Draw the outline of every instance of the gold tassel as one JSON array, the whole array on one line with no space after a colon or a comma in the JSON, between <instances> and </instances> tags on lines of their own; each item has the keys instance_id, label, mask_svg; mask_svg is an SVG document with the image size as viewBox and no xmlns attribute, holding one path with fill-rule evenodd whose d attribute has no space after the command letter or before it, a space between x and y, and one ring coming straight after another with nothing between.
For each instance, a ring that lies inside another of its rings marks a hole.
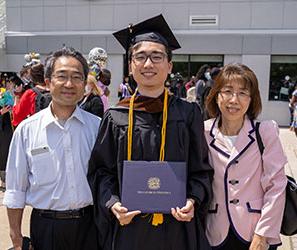
<instances>
[{"instance_id":1,"label":"gold tassel","mask_svg":"<svg viewBox=\"0 0 297 250\"><path fill-rule=\"evenodd\" d=\"M155 213L153 214L152 225L154 226L158 226L158 225L163 223L163 214L161 213Z\"/></svg>"}]
</instances>

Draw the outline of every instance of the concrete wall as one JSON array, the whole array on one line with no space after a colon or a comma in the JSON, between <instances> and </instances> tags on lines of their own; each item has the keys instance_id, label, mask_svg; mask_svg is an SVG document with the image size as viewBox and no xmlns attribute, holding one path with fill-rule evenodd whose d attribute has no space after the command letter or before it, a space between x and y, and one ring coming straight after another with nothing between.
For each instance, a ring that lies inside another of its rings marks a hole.
<instances>
[{"instance_id":1,"label":"concrete wall","mask_svg":"<svg viewBox=\"0 0 297 250\"><path fill-rule=\"evenodd\" d=\"M138 21L162 12L168 21L174 29L179 30L216 29L214 30L233 29L295 29L297 24L297 2L294 0L263 0L259 1L249 0L193 0L187 1L175 0L83 0L7 0L7 25L9 31L54 31L61 30L65 31L100 30L116 30L124 26L130 22L134 23ZM211 27L189 27L189 15L200 15L202 14L211 14L218 15L219 19L219 25Z\"/></svg>"}]
</instances>

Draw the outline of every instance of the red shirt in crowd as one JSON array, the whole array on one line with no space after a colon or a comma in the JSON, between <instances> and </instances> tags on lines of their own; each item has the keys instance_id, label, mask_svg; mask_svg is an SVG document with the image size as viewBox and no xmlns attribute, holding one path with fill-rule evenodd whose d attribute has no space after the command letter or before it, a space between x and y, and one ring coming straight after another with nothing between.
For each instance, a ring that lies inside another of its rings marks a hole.
<instances>
[{"instance_id":1,"label":"red shirt in crowd","mask_svg":"<svg viewBox=\"0 0 297 250\"><path fill-rule=\"evenodd\" d=\"M19 103L14 106L12 112L13 116L12 125L15 127L22 121L35 113L35 98L37 94L31 89L27 89L21 97Z\"/></svg>"}]
</instances>

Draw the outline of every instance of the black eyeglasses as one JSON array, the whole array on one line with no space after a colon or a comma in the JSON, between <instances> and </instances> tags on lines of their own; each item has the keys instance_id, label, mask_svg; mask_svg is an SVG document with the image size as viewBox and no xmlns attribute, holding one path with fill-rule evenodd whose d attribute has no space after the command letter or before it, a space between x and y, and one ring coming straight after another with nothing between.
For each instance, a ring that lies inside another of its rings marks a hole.
<instances>
[{"instance_id":1,"label":"black eyeglasses","mask_svg":"<svg viewBox=\"0 0 297 250\"><path fill-rule=\"evenodd\" d=\"M139 52L141 53L136 53L132 55L132 57L133 61L140 64L144 64L147 61L148 57L151 61L152 62L158 64L156 63L160 63L164 61L165 57L167 57L167 54L162 52L152 52L151 54L147 54L143 52Z\"/></svg>"},{"instance_id":2,"label":"black eyeglasses","mask_svg":"<svg viewBox=\"0 0 297 250\"><path fill-rule=\"evenodd\" d=\"M70 77L71 82L75 84L82 83L85 79L83 75L79 74L67 75L68 74L59 73L57 74L53 74L52 77L58 81L56 82L62 83L66 83Z\"/></svg>"}]
</instances>

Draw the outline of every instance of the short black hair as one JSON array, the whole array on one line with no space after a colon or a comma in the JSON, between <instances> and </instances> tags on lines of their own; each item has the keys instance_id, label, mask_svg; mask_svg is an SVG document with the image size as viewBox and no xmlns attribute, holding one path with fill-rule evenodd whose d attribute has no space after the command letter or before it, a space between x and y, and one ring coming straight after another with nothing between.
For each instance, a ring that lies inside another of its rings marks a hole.
<instances>
[{"instance_id":1,"label":"short black hair","mask_svg":"<svg viewBox=\"0 0 297 250\"><path fill-rule=\"evenodd\" d=\"M9 77L8 81L9 81L13 82L16 86L19 86L23 84L23 81L16 75L11 75L13 76Z\"/></svg>"},{"instance_id":2,"label":"short black hair","mask_svg":"<svg viewBox=\"0 0 297 250\"><path fill-rule=\"evenodd\" d=\"M83 68L85 81L86 80L89 72L89 69L87 61L80 52L71 47L63 47L63 48L51 53L46 59L45 62L45 71L44 69L45 74L45 78L51 79L51 75L52 75L56 60L61 57L72 57L78 60L81 64Z\"/></svg>"}]
</instances>

